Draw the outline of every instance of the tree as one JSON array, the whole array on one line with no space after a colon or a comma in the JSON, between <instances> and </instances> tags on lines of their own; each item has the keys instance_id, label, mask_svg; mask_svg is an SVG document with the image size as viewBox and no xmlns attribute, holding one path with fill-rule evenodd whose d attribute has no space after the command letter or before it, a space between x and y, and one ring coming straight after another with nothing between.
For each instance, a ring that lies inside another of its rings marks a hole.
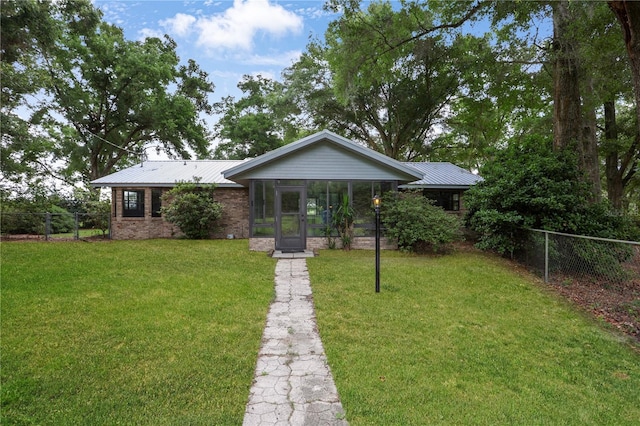
<instances>
[{"instance_id":1,"label":"tree","mask_svg":"<svg viewBox=\"0 0 640 426\"><path fill-rule=\"evenodd\" d=\"M176 225L184 233L187 238L194 239L208 239L217 226L217 222L222 215L223 207L220 203L214 200L213 195L215 189L215 185L211 185L199 184L197 181L192 183L186 182L180 182L174 188L163 195L163 202L168 203L168 206L162 207L161 211L166 220Z\"/></svg>"},{"instance_id":2,"label":"tree","mask_svg":"<svg viewBox=\"0 0 640 426\"><path fill-rule=\"evenodd\" d=\"M35 187L41 186L43 177L52 172L45 158L51 150L50 142L41 132L34 132L34 126L38 124L39 116L29 120L17 113L17 109L29 104L32 100L31 96L43 88L43 83L46 79L42 69L37 66L37 52L36 45L38 40L44 45L50 46L54 38L55 30L50 18L52 5L48 2L39 2L23 0L2 3L0 18L0 70L2 77L0 105L0 130L1 134L0 157L1 183L3 187L18 191L21 184L29 184Z\"/></svg>"},{"instance_id":3,"label":"tree","mask_svg":"<svg viewBox=\"0 0 640 426\"><path fill-rule=\"evenodd\" d=\"M584 176L591 185L594 201L600 200L600 179L596 132L595 127L596 123L595 106L581 94L583 91L592 92L591 76L586 73L581 52L579 24L587 17L579 9L581 4L571 4L566 0L553 3L554 57L554 149L558 151L569 149L576 150L579 154L577 159L579 167L584 171ZM586 82L583 87L581 91L581 82Z\"/></svg>"},{"instance_id":4,"label":"tree","mask_svg":"<svg viewBox=\"0 0 640 426\"><path fill-rule=\"evenodd\" d=\"M430 131L441 118L444 109L459 86L461 69L465 68L467 56L461 54L469 45L470 37L458 37L450 41L441 35L434 35L389 49L397 40L410 37L415 28L413 10L394 11L389 3L371 3L366 11L360 11L349 14L331 24L325 35L326 44L310 43L306 52L296 64L284 73L289 90L294 92L301 107L313 121L313 127L328 127L346 136L360 141L375 150L394 158L407 161L424 157L429 149Z\"/></svg>"},{"instance_id":5,"label":"tree","mask_svg":"<svg viewBox=\"0 0 640 426\"><path fill-rule=\"evenodd\" d=\"M620 1L609 1L608 5L616 17L620 25L622 32L624 41L632 71L638 130L640 134L640 2L628 0L622 0Z\"/></svg>"},{"instance_id":6,"label":"tree","mask_svg":"<svg viewBox=\"0 0 640 426\"><path fill-rule=\"evenodd\" d=\"M626 112L620 120L616 109L625 105L617 107L615 101L609 101L604 103L604 140L601 145L605 162L605 173L608 198L613 208L619 212L626 211L624 204L626 190L633 181L637 174L640 157L640 133L636 132L635 118L630 108L625 108L622 112Z\"/></svg>"},{"instance_id":7,"label":"tree","mask_svg":"<svg viewBox=\"0 0 640 426\"><path fill-rule=\"evenodd\" d=\"M215 150L215 158L242 159L255 157L277 148L298 138L300 134L296 121L296 116L299 112L293 103L287 101L283 85L276 81L259 76L251 76L245 75L237 87L246 95L237 101L231 96L226 97L220 102L214 105L215 112L223 115L215 126L217 138L221 140Z\"/></svg>"},{"instance_id":8,"label":"tree","mask_svg":"<svg viewBox=\"0 0 640 426\"><path fill-rule=\"evenodd\" d=\"M481 170L484 180L465 193L465 203L468 209L466 220L468 226L480 234L479 247L496 251L513 256L526 240L527 228L536 228L568 233L610 238L625 238L630 235L623 220L619 216L611 215L605 203L592 203L590 185L580 178L581 172L575 159L576 152L568 149L560 151L550 149L553 141L530 137L517 144L512 142L507 148L496 153L494 160L486 164Z\"/></svg>"},{"instance_id":9,"label":"tree","mask_svg":"<svg viewBox=\"0 0 640 426\"><path fill-rule=\"evenodd\" d=\"M208 152L207 129L199 114L212 112L207 97L214 87L193 60L181 66L175 51L176 46L172 39L148 38L142 42L126 40L121 29L103 22L101 13L88 0L68 0L52 4L46 23L52 29L50 38L35 36L33 40L36 59L24 66L39 66L46 76L43 87L47 95L40 104L32 108L32 121L47 130L49 160L65 162L61 173L70 181L78 178L85 182L98 178L139 159L146 144L153 142L158 144L170 155L189 158L191 149L199 156L206 156ZM19 153L18 139L11 139L9 149ZM31 7L34 2L20 2L19 7Z\"/></svg>"}]
</instances>

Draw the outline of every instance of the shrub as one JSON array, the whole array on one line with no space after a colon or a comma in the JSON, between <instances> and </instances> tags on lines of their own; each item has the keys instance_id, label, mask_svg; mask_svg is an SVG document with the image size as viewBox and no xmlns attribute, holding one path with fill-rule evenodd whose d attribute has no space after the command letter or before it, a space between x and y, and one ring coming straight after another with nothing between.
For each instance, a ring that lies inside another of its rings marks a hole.
<instances>
[{"instance_id":1,"label":"shrub","mask_svg":"<svg viewBox=\"0 0 640 426\"><path fill-rule=\"evenodd\" d=\"M75 229L75 218L74 214L70 213L65 209L61 207L53 205L49 207L49 211L51 214L51 226L50 231L52 234L65 233L69 233Z\"/></svg>"},{"instance_id":2,"label":"shrub","mask_svg":"<svg viewBox=\"0 0 640 426\"><path fill-rule=\"evenodd\" d=\"M392 193L387 194L384 199L381 213L386 235L391 238L396 239L400 250L407 251L422 252L431 251L435 252L442 251L450 244L461 239L461 223L458 217L447 213L441 208L434 205L432 201L424 197L420 192L410 191L396 194Z\"/></svg>"},{"instance_id":3,"label":"shrub","mask_svg":"<svg viewBox=\"0 0 640 426\"><path fill-rule=\"evenodd\" d=\"M353 238L353 226L355 215L355 211L352 206L347 195L344 195L341 203L333 214L332 219L333 225L338 232L342 245L343 250L347 251L351 249L351 245ZM329 245L331 248L331 243L329 240Z\"/></svg>"},{"instance_id":4,"label":"shrub","mask_svg":"<svg viewBox=\"0 0 640 426\"><path fill-rule=\"evenodd\" d=\"M480 170L485 180L466 192L465 201L468 211L465 222L470 229L480 234L478 248L494 250L512 257L527 243L527 227L598 237L627 239L633 233L625 218L613 215L605 203L593 203L591 191L582 178L574 153L567 151L554 153L550 142L532 137L519 145L514 144L496 153L493 160Z\"/></svg>"},{"instance_id":5,"label":"shrub","mask_svg":"<svg viewBox=\"0 0 640 426\"><path fill-rule=\"evenodd\" d=\"M102 200L91 200L86 203L87 215L84 224L85 227L89 227L99 229L101 230L104 237L109 229L109 217L111 213L111 205L110 201Z\"/></svg>"},{"instance_id":6,"label":"shrub","mask_svg":"<svg viewBox=\"0 0 640 426\"><path fill-rule=\"evenodd\" d=\"M188 239L205 239L210 237L211 233L215 231L217 223L222 214L223 206L214 200L213 196L215 185L199 185L197 181L193 183L185 182L180 182L174 188L163 195L163 201L169 205L160 209L166 220L176 225L185 235Z\"/></svg>"}]
</instances>

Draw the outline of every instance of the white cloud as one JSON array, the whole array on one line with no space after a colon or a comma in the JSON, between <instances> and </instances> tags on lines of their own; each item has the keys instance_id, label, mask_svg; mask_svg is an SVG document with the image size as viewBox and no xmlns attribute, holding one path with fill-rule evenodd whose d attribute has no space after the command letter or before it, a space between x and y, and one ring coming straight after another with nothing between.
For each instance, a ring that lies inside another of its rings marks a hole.
<instances>
[{"instance_id":1,"label":"white cloud","mask_svg":"<svg viewBox=\"0 0 640 426\"><path fill-rule=\"evenodd\" d=\"M289 67L300 58L302 52L298 50L294 50L290 51L284 52L274 55L260 55L254 54L244 58L242 62L251 65L261 65L274 66Z\"/></svg>"},{"instance_id":2,"label":"white cloud","mask_svg":"<svg viewBox=\"0 0 640 426\"><path fill-rule=\"evenodd\" d=\"M181 13L177 13L174 18L170 18L159 22L159 24L163 27L169 32L182 37L188 35L193 29L193 25L196 21L196 18L193 16Z\"/></svg>"},{"instance_id":3,"label":"white cloud","mask_svg":"<svg viewBox=\"0 0 640 426\"><path fill-rule=\"evenodd\" d=\"M302 30L303 24L302 18L294 13L285 9L281 6L272 4L267 0L234 0L233 6L228 9L223 13L207 17L198 18L195 25L199 33L197 44L205 47L215 49L233 49L252 50L254 37L261 32L280 38L288 33L298 33Z\"/></svg>"},{"instance_id":4,"label":"white cloud","mask_svg":"<svg viewBox=\"0 0 640 426\"><path fill-rule=\"evenodd\" d=\"M164 35L164 33L160 31L148 28L144 28L138 31L139 36L138 40L142 41L147 38L150 37L154 37L158 38L163 39Z\"/></svg>"}]
</instances>

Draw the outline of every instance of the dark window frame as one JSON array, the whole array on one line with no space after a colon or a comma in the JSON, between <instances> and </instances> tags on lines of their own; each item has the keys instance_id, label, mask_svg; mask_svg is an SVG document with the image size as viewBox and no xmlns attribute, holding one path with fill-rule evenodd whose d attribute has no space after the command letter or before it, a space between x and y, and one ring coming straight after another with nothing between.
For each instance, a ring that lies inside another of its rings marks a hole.
<instances>
[{"instance_id":1,"label":"dark window frame","mask_svg":"<svg viewBox=\"0 0 640 426\"><path fill-rule=\"evenodd\" d=\"M122 213L123 217L129 217L136 218L145 216L145 190L124 189L122 195ZM131 194L135 194L135 198L131 195Z\"/></svg>"},{"instance_id":2,"label":"dark window frame","mask_svg":"<svg viewBox=\"0 0 640 426\"><path fill-rule=\"evenodd\" d=\"M152 196L151 200L152 204L151 216L154 217L162 217L161 209L162 205L162 198L163 193L162 189L152 189Z\"/></svg>"},{"instance_id":3,"label":"dark window frame","mask_svg":"<svg viewBox=\"0 0 640 426\"><path fill-rule=\"evenodd\" d=\"M461 196L460 191L456 190L437 190L423 189L423 196L434 201L436 206L443 208L446 211L460 211L460 202Z\"/></svg>"}]
</instances>

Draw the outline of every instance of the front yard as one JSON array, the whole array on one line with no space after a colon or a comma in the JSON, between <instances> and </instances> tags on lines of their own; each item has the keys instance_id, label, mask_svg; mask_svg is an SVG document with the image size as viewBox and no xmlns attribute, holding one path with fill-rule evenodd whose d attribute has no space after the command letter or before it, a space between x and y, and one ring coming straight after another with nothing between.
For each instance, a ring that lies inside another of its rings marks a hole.
<instances>
[{"instance_id":1,"label":"front yard","mask_svg":"<svg viewBox=\"0 0 640 426\"><path fill-rule=\"evenodd\" d=\"M272 299L275 261L260 253L249 253L246 241L206 241L160 240L153 241L69 242L44 243L18 242L2 243L1 296L1 424L192 424L241 425L268 307ZM628 339L583 314L544 289L538 281L499 258L472 251L441 257L413 256L384 250L382 257L382 292L374 294L374 252L358 251L325 251L308 262L320 332L350 425L499 424L636 424L639 418L640 354Z\"/></svg>"},{"instance_id":2,"label":"front yard","mask_svg":"<svg viewBox=\"0 0 640 426\"><path fill-rule=\"evenodd\" d=\"M2 243L2 324L1 421L2 425L19 424L57 425L70 424L229 425L241 423L253 375L265 318L273 293L274 260L261 253L249 253L246 241L210 241L158 240L154 241L110 242Z\"/></svg>"},{"instance_id":3,"label":"front yard","mask_svg":"<svg viewBox=\"0 0 640 426\"><path fill-rule=\"evenodd\" d=\"M381 265L381 293L375 294L374 253L359 251L350 252L327 251L308 261L320 333L350 425L515 424L636 425L640 419L640 354L631 339L578 311L523 270L514 270L514 263L473 250L442 257L414 256L383 250Z\"/></svg>"}]
</instances>

